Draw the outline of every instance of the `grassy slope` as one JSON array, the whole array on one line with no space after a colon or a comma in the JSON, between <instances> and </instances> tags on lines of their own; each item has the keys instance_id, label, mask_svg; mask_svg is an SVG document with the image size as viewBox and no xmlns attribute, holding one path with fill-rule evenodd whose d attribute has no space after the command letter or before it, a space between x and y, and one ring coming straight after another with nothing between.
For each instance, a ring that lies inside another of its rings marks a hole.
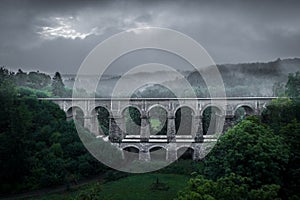
<instances>
[{"instance_id":1,"label":"grassy slope","mask_svg":"<svg viewBox=\"0 0 300 200\"><path fill-rule=\"evenodd\" d=\"M101 185L101 190L98 195L103 199L122 200L130 199L131 200L142 200L163 199L165 200L172 199L177 196L177 192L185 187L188 180L188 176L181 175L165 174L141 174L127 177L116 181L106 183ZM55 194L37 198L33 198L36 199L45 200L52 199L72 199L76 196L81 192L90 188L94 183L83 187L76 191L59 194ZM165 183L169 186L169 190L165 191L153 191L150 189L152 183L155 183L158 177L160 183L161 182Z\"/></svg>"}]
</instances>

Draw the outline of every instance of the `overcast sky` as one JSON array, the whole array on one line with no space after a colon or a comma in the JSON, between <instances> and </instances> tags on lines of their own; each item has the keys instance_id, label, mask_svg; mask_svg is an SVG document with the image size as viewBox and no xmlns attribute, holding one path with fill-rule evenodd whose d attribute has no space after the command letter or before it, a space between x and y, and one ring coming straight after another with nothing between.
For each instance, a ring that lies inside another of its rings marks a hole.
<instances>
[{"instance_id":1,"label":"overcast sky","mask_svg":"<svg viewBox=\"0 0 300 200\"><path fill-rule=\"evenodd\" d=\"M152 26L170 28L184 33L198 41L208 52L216 63L232 63L266 61L274 60L278 58L300 57L300 1L160 1L60 1L56 0L42 1L28 1L2 0L0 7L0 64L14 70L21 68L26 71L31 69L49 72L76 73L81 63L88 53L100 42L112 35L131 28ZM124 66L119 65L119 71L125 71ZM162 59L154 53L153 58ZM119 73L116 67L114 72Z\"/></svg>"}]
</instances>

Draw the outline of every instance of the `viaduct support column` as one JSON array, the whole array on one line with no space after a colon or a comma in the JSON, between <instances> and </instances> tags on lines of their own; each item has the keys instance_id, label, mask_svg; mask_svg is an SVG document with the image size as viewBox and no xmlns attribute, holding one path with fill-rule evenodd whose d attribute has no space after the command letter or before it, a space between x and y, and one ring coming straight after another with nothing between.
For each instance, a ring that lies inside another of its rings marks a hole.
<instances>
[{"instance_id":1,"label":"viaduct support column","mask_svg":"<svg viewBox=\"0 0 300 200\"><path fill-rule=\"evenodd\" d=\"M170 162L175 162L173 161L177 160L177 153L176 148L177 144L175 143L171 143L168 145L167 152L167 161Z\"/></svg>"},{"instance_id":2,"label":"viaduct support column","mask_svg":"<svg viewBox=\"0 0 300 200\"><path fill-rule=\"evenodd\" d=\"M149 162L151 158L150 159L150 154L149 150L148 150L144 148L142 148L139 153L139 160Z\"/></svg>"},{"instance_id":3,"label":"viaduct support column","mask_svg":"<svg viewBox=\"0 0 300 200\"><path fill-rule=\"evenodd\" d=\"M89 129L93 134L97 136L100 135L99 131L99 127L97 115L91 115L88 120L85 120L85 124L86 122L89 123L90 128Z\"/></svg>"},{"instance_id":4,"label":"viaduct support column","mask_svg":"<svg viewBox=\"0 0 300 200\"><path fill-rule=\"evenodd\" d=\"M176 142L175 129L175 117L173 113L173 112L169 113L168 112L167 128L167 138L168 142Z\"/></svg>"},{"instance_id":5,"label":"viaduct support column","mask_svg":"<svg viewBox=\"0 0 300 200\"><path fill-rule=\"evenodd\" d=\"M216 124L217 122L216 126L217 125L215 130L216 130L215 134L222 134L224 129L225 123L225 119L226 119L225 115L221 114L216 114ZM224 122L224 124L222 123L220 122Z\"/></svg>"},{"instance_id":6,"label":"viaduct support column","mask_svg":"<svg viewBox=\"0 0 300 200\"><path fill-rule=\"evenodd\" d=\"M109 134L109 138L111 142L118 143L116 142L121 142L121 141L124 137L123 131L124 129L124 119L122 115L112 115L114 116L110 116Z\"/></svg>"},{"instance_id":7,"label":"viaduct support column","mask_svg":"<svg viewBox=\"0 0 300 200\"><path fill-rule=\"evenodd\" d=\"M202 116L198 115L193 115L193 124L192 122L193 130L192 128L193 132L193 135L192 135L195 140L195 142L203 142L204 140L203 133Z\"/></svg>"},{"instance_id":8,"label":"viaduct support column","mask_svg":"<svg viewBox=\"0 0 300 200\"><path fill-rule=\"evenodd\" d=\"M83 120L83 124L84 128L89 130L89 131L95 135L97 135L95 129L94 131L93 122L92 116L88 115L85 115L82 120ZM76 123L81 122L77 118L76 120L79 121Z\"/></svg>"},{"instance_id":9,"label":"viaduct support column","mask_svg":"<svg viewBox=\"0 0 300 200\"><path fill-rule=\"evenodd\" d=\"M90 132L94 133L92 130L92 118L91 120L92 117L88 115L87 115L83 117L83 124L84 128L88 129Z\"/></svg>"},{"instance_id":10,"label":"viaduct support column","mask_svg":"<svg viewBox=\"0 0 300 200\"><path fill-rule=\"evenodd\" d=\"M144 110L143 113L141 115L141 127L140 138L141 142L147 142L149 141L150 133L150 129L149 120L148 116Z\"/></svg>"}]
</instances>

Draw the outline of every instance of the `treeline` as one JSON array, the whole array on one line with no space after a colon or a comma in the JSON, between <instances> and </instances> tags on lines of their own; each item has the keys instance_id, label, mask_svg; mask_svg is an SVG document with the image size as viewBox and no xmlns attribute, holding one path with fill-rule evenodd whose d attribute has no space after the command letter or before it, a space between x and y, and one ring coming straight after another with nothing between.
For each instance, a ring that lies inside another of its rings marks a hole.
<instances>
[{"instance_id":1,"label":"treeline","mask_svg":"<svg viewBox=\"0 0 300 200\"><path fill-rule=\"evenodd\" d=\"M28 96L30 95L38 97L71 97L73 91L69 88L65 87L61 76L59 72L56 72L54 76L51 79L50 75L38 71L34 72L34 71L28 73L24 72L20 69L15 73L16 72L11 72L6 69L7 68L1 67L0 71L2 77L5 73L7 77L11 82L13 82L17 88L22 94L26 94Z\"/></svg>"},{"instance_id":2,"label":"treeline","mask_svg":"<svg viewBox=\"0 0 300 200\"><path fill-rule=\"evenodd\" d=\"M295 58L293 59L286 59L282 60L278 59L276 61L265 63L254 63L232 64L223 64L217 65L223 80L227 97L243 96L276 96L284 91L284 86L288 78L289 73L294 73L299 70L300 62L300 58ZM196 95L199 97L209 97L209 93L206 85L201 75L197 72L192 72L186 78L195 89Z\"/></svg>"},{"instance_id":3,"label":"treeline","mask_svg":"<svg viewBox=\"0 0 300 200\"><path fill-rule=\"evenodd\" d=\"M177 199L194 199L211 200L216 199L220 200L237 199L300 199L299 187L300 183L300 77L300 72L295 74L291 74L286 85L288 87L284 93L293 98L283 98L272 101L267 107L260 118L250 116L222 135L216 145L199 167L198 171L188 183L186 188L179 193Z\"/></svg>"},{"instance_id":4,"label":"treeline","mask_svg":"<svg viewBox=\"0 0 300 200\"><path fill-rule=\"evenodd\" d=\"M72 121L66 121L65 113L55 104L51 102L37 100L36 96L25 93L16 86L16 81L21 79L12 79L12 77L20 77L19 73L13 74L8 71L1 68L0 75L0 139L1 143L0 154L0 190L1 194L24 191L58 185L64 184L65 185L102 172L107 168L99 162L87 152L79 138L75 127ZM41 88L50 81L49 76L37 75L39 77L44 77L43 84L37 82L34 87ZM31 75L27 74L27 84L34 84L30 80Z\"/></svg>"}]
</instances>

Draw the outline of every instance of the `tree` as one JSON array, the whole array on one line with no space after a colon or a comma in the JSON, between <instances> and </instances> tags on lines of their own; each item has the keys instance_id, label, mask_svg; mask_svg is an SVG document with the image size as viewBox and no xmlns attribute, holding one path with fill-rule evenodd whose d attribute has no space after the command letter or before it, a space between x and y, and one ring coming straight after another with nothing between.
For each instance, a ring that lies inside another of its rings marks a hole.
<instances>
[{"instance_id":1,"label":"tree","mask_svg":"<svg viewBox=\"0 0 300 200\"><path fill-rule=\"evenodd\" d=\"M246 178L233 174L233 173L225 177L220 178L215 181L207 179L202 176L198 176L189 180L187 188L186 188L178 193L177 200L238 200L246 199L255 200L259 199L263 200L275 199L278 197L278 193L280 188L280 186L272 184L268 185L264 185L258 188L253 189L249 186L251 182L251 178Z\"/></svg>"},{"instance_id":2,"label":"tree","mask_svg":"<svg viewBox=\"0 0 300 200\"><path fill-rule=\"evenodd\" d=\"M60 74L59 72L56 72L53 78L52 83L52 94L55 96L64 97L65 95L65 87Z\"/></svg>"},{"instance_id":3,"label":"tree","mask_svg":"<svg viewBox=\"0 0 300 200\"><path fill-rule=\"evenodd\" d=\"M289 154L289 161L285 172L284 173L283 178L284 176L283 186L282 190L284 195L289 197L289 198L293 196L294 195L299 197L300 193L298 188L300 184L300 123L295 120L292 121L292 122L285 126L280 129L279 134L284 137L286 143L288 144L290 153Z\"/></svg>"},{"instance_id":4,"label":"tree","mask_svg":"<svg viewBox=\"0 0 300 200\"><path fill-rule=\"evenodd\" d=\"M27 82L28 78L27 75L28 74L24 72L20 69L18 69L18 71L15 76L15 81L18 86L25 86Z\"/></svg>"},{"instance_id":5,"label":"tree","mask_svg":"<svg viewBox=\"0 0 300 200\"><path fill-rule=\"evenodd\" d=\"M289 74L288 79L288 81L286 85L286 92L289 97L299 97L300 95L300 73L299 71L294 74Z\"/></svg>"},{"instance_id":6,"label":"tree","mask_svg":"<svg viewBox=\"0 0 300 200\"><path fill-rule=\"evenodd\" d=\"M282 172L284 171L288 161L289 155L289 148L284 142L283 138L275 134L268 128L261 124L257 118L252 117L252 120L249 116L249 118L241 122L222 136L210 154L205 161L205 166L204 174L209 178L216 180L221 177L226 176L232 173L245 177L249 177L253 180L251 183L253 187L259 187L265 184L276 184L280 185L282 182Z\"/></svg>"},{"instance_id":7,"label":"tree","mask_svg":"<svg viewBox=\"0 0 300 200\"><path fill-rule=\"evenodd\" d=\"M273 96L280 97L285 96L285 84L281 82L275 82L273 86Z\"/></svg>"},{"instance_id":8,"label":"tree","mask_svg":"<svg viewBox=\"0 0 300 200\"><path fill-rule=\"evenodd\" d=\"M87 152L80 140L73 122L66 122L64 111L60 110L59 106L49 101L39 101L34 96L18 95L13 83L9 82L9 78L4 78L0 83L0 138L1 142L0 155L0 193L16 192L66 183L66 174L71 174L75 177L87 177L98 173L103 170L103 166ZM5 71L0 77L9 77Z\"/></svg>"},{"instance_id":9,"label":"tree","mask_svg":"<svg viewBox=\"0 0 300 200\"><path fill-rule=\"evenodd\" d=\"M38 72L29 72L29 74L27 76L27 86L31 88L37 89L41 89L47 86L51 83L51 78L50 76L43 73L41 73L37 71Z\"/></svg>"},{"instance_id":10,"label":"tree","mask_svg":"<svg viewBox=\"0 0 300 200\"><path fill-rule=\"evenodd\" d=\"M283 127L290 123L295 119L300 120L300 102L296 99L283 98L279 98L279 99L272 100L267 106L265 110L263 111L262 116L262 122L268 125L275 133Z\"/></svg>"}]
</instances>

